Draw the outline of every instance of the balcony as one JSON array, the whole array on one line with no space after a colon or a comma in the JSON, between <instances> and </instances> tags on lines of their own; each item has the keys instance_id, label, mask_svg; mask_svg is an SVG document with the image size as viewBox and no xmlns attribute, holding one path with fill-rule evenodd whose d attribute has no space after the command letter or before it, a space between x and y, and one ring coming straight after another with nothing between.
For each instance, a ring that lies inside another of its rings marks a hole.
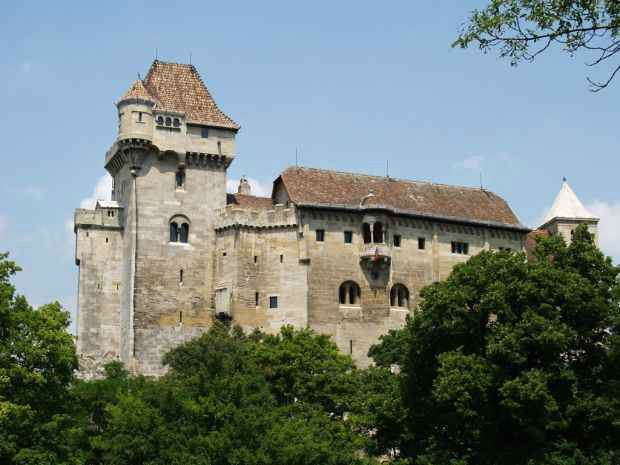
<instances>
[{"instance_id":1,"label":"balcony","mask_svg":"<svg viewBox=\"0 0 620 465\"><path fill-rule=\"evenodd\" d=\"M376 244L366 244L360 255L360 263L369 268L377 269L390 267L391 259L391 252L390 248L384 245Z\"/></svg>"}]
</instances>

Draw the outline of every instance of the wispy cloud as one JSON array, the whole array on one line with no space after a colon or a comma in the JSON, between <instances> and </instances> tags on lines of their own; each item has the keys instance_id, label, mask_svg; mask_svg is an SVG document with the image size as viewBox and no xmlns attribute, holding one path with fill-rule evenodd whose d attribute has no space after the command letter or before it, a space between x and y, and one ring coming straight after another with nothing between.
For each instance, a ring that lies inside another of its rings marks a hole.
<instances>
[{"instance_id":1,"label":"wispy cloud","mask_svg":"<svg viewBox=\"0 0 620 465\"><path fill-rule=\"evenodd\" d=\"M23 187L22 192L26 195L38 200L39 199L40 199L45 192L43 188L35 186L28 186L24 188Z\"/></svg>"},{"instance_id":2,"label":"wispy cloud","mask_svg":"<svg viewBox=\"0 0 620 465\"><path fill-rule=\"evenodd\" d=\"M485 157L481 155L473 155L462 160L452 165L454 169L464 169L469 170L476 171L480 170L485 159Z\"/></svg>"},{"instance_id":3,"label":"wispy cloud","mask_svg":"<svg viewBox=\"0 0 620 465\"><path fill-rule=\"evenodd\" d=\"M266 184L264 184L255 179L251 178L246 178L250 184L251 190L251 194L255 196L266 197L271 197L271 187ZM227 192L232 193L236 193L239 185L240 179L228 179L226 187L227 187Z\"/></svg>"},{"instance_id":4,"label":"wispy cloud","mask_svg":"<svg viewBox=\"0 0 620 465\"><path fill-rule=\"evenodd\" d=\"M600 218L598 229L599 244L604 253L613 257L616 264L620 264L620 245L617 238L620 237L620 201L609 203L601 201L596 201L587 206L588 210Z\"/></svg>"},{"instance_id":5,"label":"wispy cloud","mask_svg":"<svg viewBox=\"0 0 620 465\"><path fill-rule=\"evenodd\" d=\"M92 195L83 199L80 203L80 208L86 208L91 209L95 207L97 200L111 200L112 182L112 177L106 173L97 182L93 190Z\"/></svg>"}]
</instances>

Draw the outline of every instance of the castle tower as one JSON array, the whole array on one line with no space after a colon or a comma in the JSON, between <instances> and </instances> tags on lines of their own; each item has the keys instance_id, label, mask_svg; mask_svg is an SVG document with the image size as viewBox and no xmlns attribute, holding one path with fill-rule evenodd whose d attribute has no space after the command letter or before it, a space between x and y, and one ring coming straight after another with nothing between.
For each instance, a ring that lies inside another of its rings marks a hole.
<instances>
[{"instance_id":1,"label":"castle tower","mask_svg":"<svg viewBox=\"0 0 620 465\"><path fill-rule=\"evenodd\" d=\"M545 219L543 225L538 229L547 231L553 235L561 235L567 243L571 243L573 232L580 224L586 224L596 243L598 244L597 228L599 219L588 211L578 198L567 182L565 177L560 191L556 197L552 207Z\"/></svg>"},{"instance_id":2,"label":"castle tower","mask_svg":"<svg viewBox=\"0 0 620 465\"><path fill-rule=\"evenodd\" d=\"M77 237L76 263L80 265L78 336L88 334L89 346L78 344L81 357L96 360L104 356L120 358L128 368L147 375L161 373L161 357L172 347L203 332L211 323L213 312L213 274L212 259L215 241L214 229L215 211L226 205L226 171L235 156L235 136L240 127L219 109L193 65L170 63L155 60L144 80L137 80L117 104L119 121L117 138L105 156L105 168L113 178L113 203L118 209L113 263L100 250L101 244L87 244L81 240L106 213L98 210L76 213L75 225ZM114 297L103 316L94 296L107 274L119 279L112 287ZM103 341L103 326L112 327L121 335L110 345ZM81 217L94 214L94 220L88 223ZM89 270L83 270L87 261Z\"/></svg>"}]
</instances>

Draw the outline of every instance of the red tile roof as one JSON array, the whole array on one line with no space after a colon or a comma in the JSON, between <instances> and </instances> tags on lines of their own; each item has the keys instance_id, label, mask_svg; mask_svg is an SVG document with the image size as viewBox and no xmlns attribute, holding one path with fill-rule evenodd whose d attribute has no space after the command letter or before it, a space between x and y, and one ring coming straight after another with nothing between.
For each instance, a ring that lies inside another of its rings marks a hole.
<instances>
[{"instance_id":1,"label":"red tile roof","mask_svg":"<svg viewBox=\"0 0 620 465\"><path fill-rule=\"evenodd\" d=\"M155 100L148 92L144 85L142 80L136 80L132 85L128 91L123 95L119 101L135 99L149 100L155 102Z\"/></svg>"},{"instance_id":2,"label":"red tile roof","mask_svg":"<svg viewBox=\"0 0 620 465\"><path fill-rule=\"evenodd\" d=\"M273 202L271 198L261 197L240 194L227 194L227 204L233 204L243 208L256 209L267 209L273 207Z\"/></svg>"},{"instance_id":3,"label":"red tile roof","mask_svg":"<svg viewBox=\"0 0 620 465\"><path fill-rule=\"evenodd\" d=\"M193 65L170 63L155 60L151 66L144 81L144 85L149 94L158 101L154 109L185 113L188 122L236 130L241 127L220 110Z\"/></svg>"},{"instance_id":4,"label":"red tile roof","mask_svg":"<svg viewBox=\"0 0 620 465\"><path fill-rule=\"evenodd\" d=\"M325 170L297 167L288 167L274 183L276 189L279 182L283 184L292 202L300 206L330 207L362 210L376 208L391 210L397 213L416 215L462 222L479 223L530 230L521 224L506 202L494 193L481 189L438 184Z\"/></svg>"}]
</instances>

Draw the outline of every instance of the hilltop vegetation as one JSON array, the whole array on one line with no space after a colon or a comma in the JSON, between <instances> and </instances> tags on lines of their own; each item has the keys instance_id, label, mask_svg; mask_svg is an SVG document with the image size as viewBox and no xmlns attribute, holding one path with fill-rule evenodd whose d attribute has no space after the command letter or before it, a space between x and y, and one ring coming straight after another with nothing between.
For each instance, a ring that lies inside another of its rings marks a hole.
<instances>
[{"instance_id":1,"label":"hilltop vegetation","mask_svg":"<svg viewBox=\"0 0 620 465\"><path fill-rule=\"evenodd\" d=\"M34 310L9 282L18 267L0 254L0 464L372 464L387 459L398 464L440 465L491 464L607 465L620 463L620 300L619 269L599 252L585 228L579 228L570 247L557 237L541 240L534 260L528 262L523 253L485 252L456 267L448 279L425 288L420 308L402 330L389 332L370 352L377 365L362 371L325 336L285 326L278 335L250 334L218 323L200 337L170 351L164 358L169 373L158 379L132 377L118 361L106 366L106 378L92 382L75 379L76 357L72 338L67 331L69 316L57 302Z\"/></svg>"}]
</instances>

